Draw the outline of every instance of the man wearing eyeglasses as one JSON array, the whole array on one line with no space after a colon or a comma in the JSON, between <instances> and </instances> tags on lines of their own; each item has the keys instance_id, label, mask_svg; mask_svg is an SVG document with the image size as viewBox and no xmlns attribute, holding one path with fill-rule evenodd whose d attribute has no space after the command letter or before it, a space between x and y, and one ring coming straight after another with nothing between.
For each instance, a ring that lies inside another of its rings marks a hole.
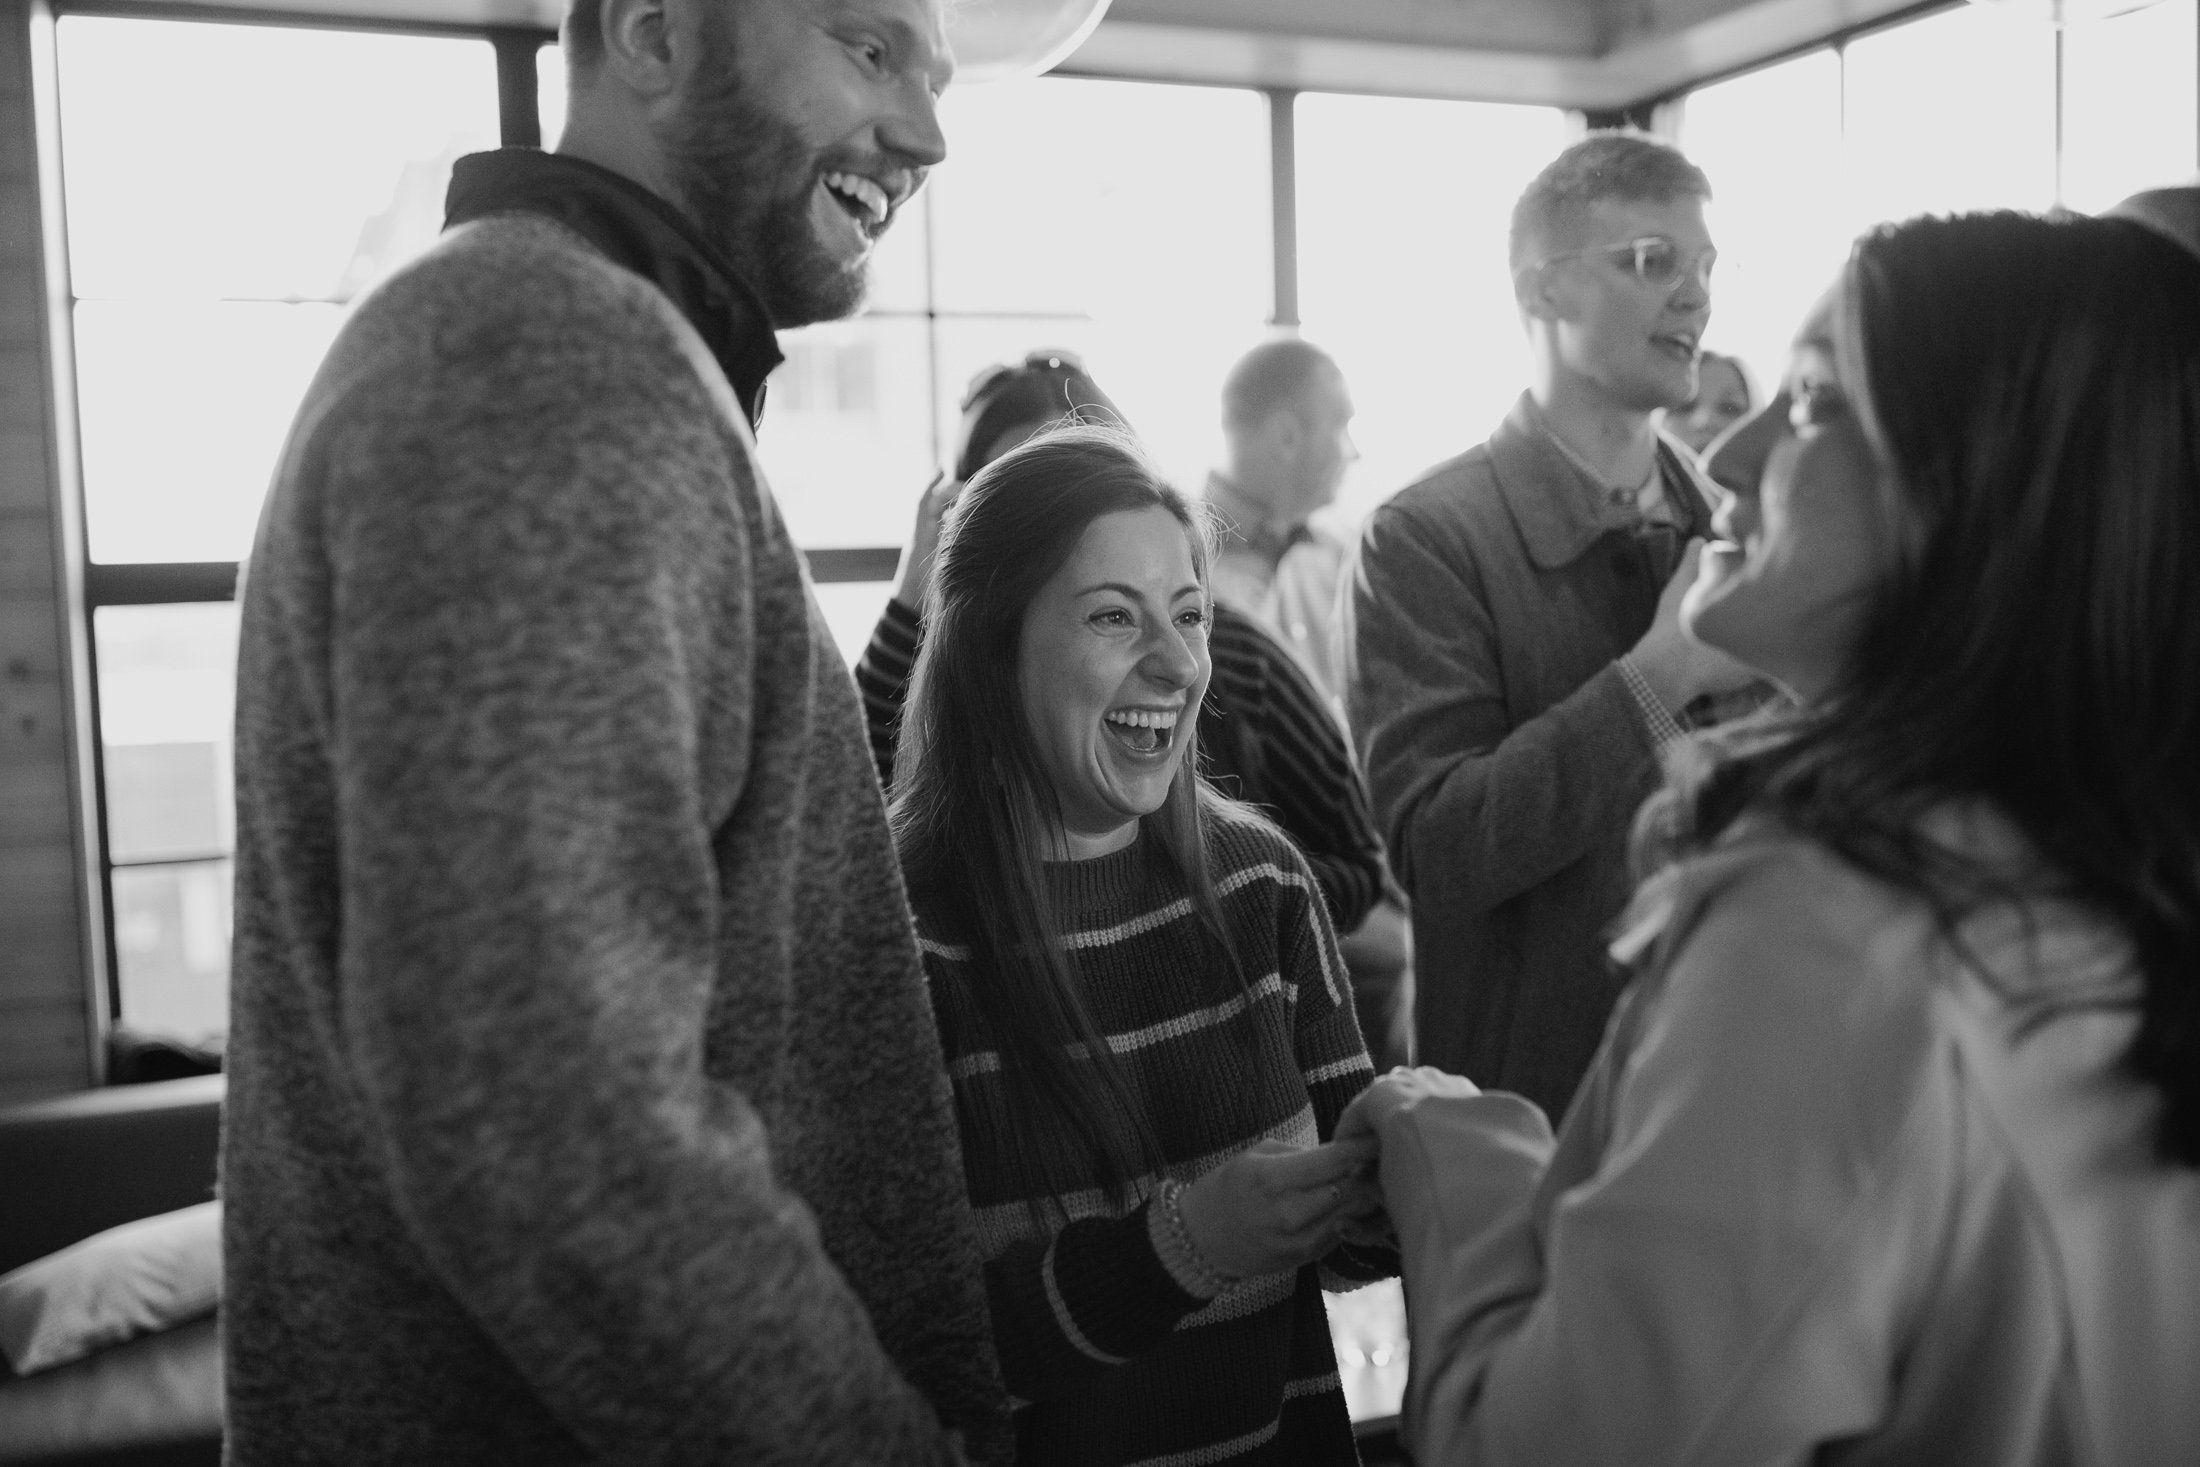
<instances>
[{"instance_id":1,"label":"man wearing eyeglasses","mask_svg":"<svg viewBox=\"0 0 2200 1467\"><path fill-rule=\"evenodd\" d=\"M1658 753L1689 724L1716 717L1729 695L1748 696L1751 674L1681 635L1676 617L1718 494L1652 425L1652 414L1693 396L1715 251L1703 216L1710 184L1677 150L1642 135L1607 132L1570 146L1532 182L1515 209L1509 246L1515 292L1531 348L1531 384L1492 438L1406 487L1368 518L1344 602L1348 705L1382 832L1413 905L1420 1058L1561 1113L1596 1050L1618 984L1604 942L1630 891L1625 846L1633 815L1656 781Z\"/></svg>"}]
</instances>

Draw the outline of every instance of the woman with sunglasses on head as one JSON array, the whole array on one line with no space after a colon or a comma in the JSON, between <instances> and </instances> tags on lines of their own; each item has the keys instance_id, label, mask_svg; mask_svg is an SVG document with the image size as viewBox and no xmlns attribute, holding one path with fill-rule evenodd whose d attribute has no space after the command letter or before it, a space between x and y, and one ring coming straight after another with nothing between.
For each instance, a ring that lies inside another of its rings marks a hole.
<instances>
[{"instance_id":1,"label":"woman with sunglasses on head","mask_svg":"<svg viewBox=\"0 0 2200 1467\"><path fill-rule=\"evenodd\" d=\"M1650 870L1615 950L1635 976L1555 1143L1527 1104L1427 1070L1379 1081L1339 1130L1376 1132L1414 1308L1405 1437L1418 1463L1795 1463L2136 1464L2200 1462L2200 725L2200 261L2138 222L2002 215L1919 219L1870 233L1802 332L1783 391L1714 453L1711 472L1738 492L1685 606L1690 632L1789 686L1797 706L1704 738L1642 820L1637 848Z\"/></svg>"},{"instance_id":2,"label":"woman with sunglasses on head","mask_svg":"<svg viewBox=\"0 0 2200 1467\"><path fill-rule=\"evenodd\" d=\"M1285 647L1251 618L1217 605L1208 625L1215 674L1206 699L1205 770L1224 792L1268 811L1307 855L1337 931L1354 929L1381 897L1385 875L1379 838L1350 749L1321 695ZM1130 431L1122 414L1073 354L1052 349L1033 352L1016 365L998 364L977 375L964 398L952 474L937 478L922 496L895 592L855 670L882 785L891 793L895 750L908 680L924 635L923 598L944 517L967 481L985 465L1034 436L1066 425L1103 425Z\"/></svg>"},{"instance_id":3,"label":"woman with sunglasses on head","mask_svg":"<svg viewBox=\"0 0 2200 1467\"><path fill-rule=\"evenodd\" d=\"M928 628L904 714L891 814L942 1035L1004 1374L1016 1399L1020 1463L1232 1462L1357 1463L1320 1292L1325 1281L1347 1287L1394 1272L1394 1254L1343 1241L1374 1208L1368 1147L1327 1144L1337 1116L1372 1077L1332 930L1305 862L1278 829L1213 792L1194 772L1207 681L1208 538L1194 509L1120 432L1074 427L1039 435L979 472L943 534L928 598Z\"/></svg>"}]
</instances>

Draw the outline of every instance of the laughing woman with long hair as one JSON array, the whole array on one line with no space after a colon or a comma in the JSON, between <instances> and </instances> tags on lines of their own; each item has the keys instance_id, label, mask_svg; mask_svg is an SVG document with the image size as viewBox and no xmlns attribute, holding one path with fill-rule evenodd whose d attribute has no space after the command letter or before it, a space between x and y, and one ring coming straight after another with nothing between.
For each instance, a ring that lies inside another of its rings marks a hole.
<instances>
[{"instance_id":1,"label":"laughing woman with long hair","mask_svg":"<svg viewBox=\"0 0 2200 1467\"><path fill-rule=\"evenodd\" d=\"M1739 491L1683 612L1691 632L1789 686L1793 709L1709 738L1642 825L1649 875L1616 950L1636 976L1555 1142L1532 1106L1426 1071L1381 1081L1341 1129L1375 1131L1414 1306L1406 1436L1418 1463L1970 1463L2015 1466L2200 1463L2200 442L2200 261L2136 222L2002 215L1914 220L1870 233L1801 336L1782 392L1713 454L1712 474Z\"/></svg>"},{"instance_id":2,"label":"laughing woman with long hair","mask_svg":"<svg viewBox=\"0 0 2200 1467\"><path fill-rule=\"evenodd\" d=\"M1074 427L1037 437L979 472L950 520L929 588L929 621L897 748L892 815L948 1061L998 1344L1017 1412L1019 1461L1029 1466L1162 1460L1354 1465L1357 1460L1320 1292L1394 1272L1395 1254L1345 1240L1376 1202L1366 1171L1373 1147L1328 1145L1338 1115L1373 1078L1320 892L1292 842L1255 813L1220 798L1196 776L1196 734L1207 678L1207 543L1194 511L1123 434Z\"/></svg>"}]
</instances>

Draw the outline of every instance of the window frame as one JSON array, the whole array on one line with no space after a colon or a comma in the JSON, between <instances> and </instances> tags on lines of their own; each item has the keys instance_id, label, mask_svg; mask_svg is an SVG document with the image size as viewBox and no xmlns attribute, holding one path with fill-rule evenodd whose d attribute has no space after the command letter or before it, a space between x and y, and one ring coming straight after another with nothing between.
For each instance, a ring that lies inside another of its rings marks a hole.
<instances>
[{"instance_id":1,"label":"window frame","mask_svg":"<svg viewBox=\"0 0 2200 1467\"><path fill-rule=\"evenodd\" d=\"M69 509L79 522L75 539L77 603L68 608L84 650L87 756L81 765L89 785L98 918L104 932L87 977L108 1030L124 1019L114 886L116 871L233 858L233 851L115 860L111 846L104 730L100 694L96 612L103 607L206 604L234 601L240 566L236 561L103 563L91 559L88 502L80 484ZM494 49L500 145L540 147L542 139L537 62L541 48L558 44L555 30L536 26L353 17L228 5L136 0L51 0L53 17L79 16L485 40ZM1291 119L1295 90L1258 88L1268 104L1274 273L1269 326L1297 326L1296 223ZM935 298L930 240L926 241L926 306L880 309L867 315L925 322L930 363L928 391L934 458L943 455L941 401L953 399L954 387L941 381L937 335L942 319L1053 319L1042 312L942 311ZM810 575L819 584L891 582L899 565L900 545L803 548ZM65 257L56 331L67 337L73 388L76 294ZM81 425L71 391L58 430L75 442L81 464ZM1145 81L1149 79L1077 71L1079 79Z\"/></svg>"}]
</instances>

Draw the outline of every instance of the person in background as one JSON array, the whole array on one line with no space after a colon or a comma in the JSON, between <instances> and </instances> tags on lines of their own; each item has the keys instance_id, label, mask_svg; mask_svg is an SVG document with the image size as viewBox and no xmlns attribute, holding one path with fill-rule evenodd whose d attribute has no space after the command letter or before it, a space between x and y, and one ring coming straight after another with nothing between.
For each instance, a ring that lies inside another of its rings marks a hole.
<instances>
[{"instance_id":1,"label":"person in background","mask_svg":"<svg viewBox=\"0 0 2200 1467\"><path fill-rule=\"evenodd\" d=\"M1343 374L1326 350L1291 337L1257 345L1232 367L1221 390L1227 468L1210 473L1204 495L1217 514L1221 541L1215 568L1216 597L1258 618L1293 650L1329 698L1341 699L1342 685L1334 639L1337 589L1351 545L1312 516L1334 502L1349 467L1360 457L1349 430L1355 411Z\"/></svg>"},{"instance_id":2,"label":"person in background","mask_svg":"<svg viewBox=\"0 0 2200 1467\"><path fill-rule=\"evenodd\" d=\"M853 314L875 243L945 149L934 105L953 68L932 0L575 0L563 30L572 97L559 152L512 149L457 164L445 239L358 304L309 391L278 470L243 585L238 707L236 931L224 1146L227 1457L237 1464L946 1463L1004 1459L1012 1445L939 1045L855 695L757 462L751 431L780 328Z\"/></svg>"},{"instance_id":3,"label":"person in background","mask_svg":"<svg viewBox=\"0 0 2200 1467\"><path fill-rule=\"evenodd\" d=\"M2141 206L2122 219L2001 215L1917 219L1870 233L1800 335L1782 391L1714 453L1712 472L1739 492L1683 608L1687 629L1791 688L1795 707L1706 737L1645 817L1640 844L1650 871L1617 949L1638 972L1557 1142L1532 1106L1429 1071L1384 1081L1338 1132L1374 1131L1414 1303L1405 1438L1421 1466L1670 1462L2104 1464L2200 1462L2200 961L2200 260Z\"/></svg>"},{"instance_id":4,"label":"person in background","mask_svg":"<svg viewBox=\"0 0 2200 1467\"><path fill-rule=\"evenodd\" d=\"M1218 605L1207 628L1214 672L1207 696L1203 770L1226 794L1265 809L1297 843L1312 866L1333 924L1344 930L1361 923L1382 896L1382 852L1349 747L1313 685L1284 648L1246 615ZM1120 411L1072 354L1038 350L1018 364L989 368L975 379L963 405L952 474L935 480L922 497L895 591L856 669L881 782L891 793L896 746L908 681L924 637L923 603L943 520L965 482L1002 453L1049 429L1078 424L1128 427Z\"/></svg>"},{"instance_id":5,"label":"person in background","mask_svg":"<svg viewBox=\"0 0 2200 1467\"><path fill-rule=\"evenodd\" d=\"M979 1220L996 1340L1017 1411L1018 1461L1027 1467L1164 1461L1358 1463L1321 1294L1393 1272L1392 1254L1343 1241L1372 1203L1363 1150L1326 1144L1335 1118L1372 1077L1329 922L1305 861L1283 833L1194 774L1207 677L1208 546L1193 510L1121 431L1074 427L1039 434L977 473L947 525L928 595L928 629L905 709L891 809L955 1093L968 1186Z\"/></svg>"},{"instance_id":6,"label":"person in background","mask_svg":"<svg viewBox=\"0 0 2200 1467\"><path fill-rule=\"evenodd\" d=\"M1602 937L1627 900L1626 833L1635 810L1656 785L1658 752L1689 724L1718 716L1715 696L1747 689L1753 674L1681 635L1677 618L1716 496L1686 454L1657 437L1651 416L1693 397L1715 251L1702 217L1710 184L1677 150L1642 135L1605 132L1569 147L1532 182L1514 210L1509 255L1532 362L1531 384L1492 438L1402 490L1368 517L1344 600L1348 711L1391 864L1412 903L1418 1050L1424 1060L1561 1111L1593 1054L1619 986Z\"/></svg>"},{"instance_id":7,"label":"person in background","mask_svg":"<svg viewBox=\"0 0 2200 1467\"><path fill-rule=\"evenodd\" d=\"M1700 355L1698 371L1698 389L1692 400L1661 415L1659 425L1662 431L1686 445L1700 460L1718 435L1753 411L1753 396L1745 369L1738 358L1707 351Z\"/></svg>"},{"instance_id":8,"label":"person in background","mask_svg":"<svg viewBox=\"0 0 2200 1467\"><path fill-rule=\"evenodd\" d=\"M1342 723L1341 653L1337 645L1336 603L1350 543L1313 516L1334 502L1348 469L1360 457L1349 430L1355 410L1342 372L1328 352L1299 338L1266 341L1245 354L1231 369L1222 388L1222 416L1228 468L1211 473L1203 493L1217 516L1220 542L1214 571L1215 599L1232 614L1249 616L1292 651ZM1340 923L1341 946L1380 1061L1399 1064L1412 1059L1413 978L1410 928L1403 896L1386 869L1382 897L1356 925Z\"/></svg>"}]
</instances>

